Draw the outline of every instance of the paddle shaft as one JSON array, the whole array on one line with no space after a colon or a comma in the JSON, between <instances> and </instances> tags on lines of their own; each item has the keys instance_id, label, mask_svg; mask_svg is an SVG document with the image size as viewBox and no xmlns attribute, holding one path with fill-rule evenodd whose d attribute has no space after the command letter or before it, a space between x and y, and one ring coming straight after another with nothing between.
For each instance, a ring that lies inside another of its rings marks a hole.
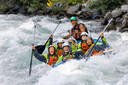
<instances>
[{"instance_id":1,"label":"paddle shaft","mask_svg":"<svg viewBox=\"0 0 128 85\"><path fill-rule=\"evenodd\" d=\"M31 53L30 65L29 72L29 76L31 76L32 63L33 57L33 49ZM34 29L35 27L34 31L33 42L32 46L34 46L35 40L36 27L36 24L35 26Z\"/></svg>"},{"instance_id":2,"label":"paddle shaft","mask_svg":"<svg viewBox=\"0 0 128 85\"><path fill-rule=\"evenodd\" d=\"M55 34L54 33L57 29L60 24L60 21L54 30L51 34ZM50 37L49 37L45 44L44 43L45 47L47 43Z\"/></svg>"},{"instance_id":3,"label":"paddle shaft","mask_svg":"<svg viewBox=\"0 0 128 85\"><path fill-rule=\"evenodd\" d=\"M89 51L88 55L86 57L90 57L95 47L101 36L99 36L99 37L94 45L91 50L92 51ZM105 31L113 19L111 18L109 22L104 29L103 32ZM88 59L89 58L87 58L87 59Z\"/></svg>"},{"instance_id":4,"label":"paddle shaft","mask_svg":"<svg viewBox=\"0 0 128 85\"><path fill-rule=\"evenodd\" d=\"M39 45L35 47L40 55L41 54L42 54L46 47L47 42L49 41L50 37L49 37L45 43L44 45ZM52 33L50 34L54 34L54 33L58 27L61 22L60 20L58 24Z\"/></svg>"}]
</instances>

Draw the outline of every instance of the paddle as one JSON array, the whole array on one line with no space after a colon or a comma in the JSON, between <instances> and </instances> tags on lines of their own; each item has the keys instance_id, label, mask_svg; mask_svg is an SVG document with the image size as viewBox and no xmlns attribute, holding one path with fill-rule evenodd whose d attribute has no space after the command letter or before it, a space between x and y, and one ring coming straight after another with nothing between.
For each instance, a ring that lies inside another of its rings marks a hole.
<instances>
[{"instance_id":1,"label":"paddle","mask_svg":"<svg viewBox=\"0 0 128 85\"><path fill-rule=\"evenodd\" d=\"M114 49L110 49L108 50L102 52L105 53L106 53L114 51Z\"/></svg>"},{"instance_id":2,"label":"paddle","mask_svg":"<svg viewBox=\"0 0 128 85\"><path fill-rule=\"evenodd\" d=\"M90 50L85 56L86 60L87 61L92 54L95 47L101 36L99 36L99 37L94 45ZM113 19L111 18L109 22L104 29L103 32L105 31Z\"/></svg>"},{"instance_id":3,"label":"paddle","mask_svg":"<svg viewBox=\"0 0 128 85\"><path fill-rule=\"evenodd\" d=\"M31 76L32 63L33 55L33 49L31 53L30 65L29 72L29 76ZM33 27L35 28L34 33L32 46L34 46L35 40L36 27L36 25Z\"/></svg>"},{"instance_id":4,"label":"paddle","mask_svg":"<svg viewBox=\"0 0 128 85\"><path fill-rule=\"evenodd\" d=\"M39 45L35 47L40 55L41 54L42 54L46 47L46 45L48 41L50 38L50 36L45 43L44 45ZM61 22L60 20L58 24L52 33L50 34L54 34L54 33L58 27Z\"/></svg>"}]
</instances>

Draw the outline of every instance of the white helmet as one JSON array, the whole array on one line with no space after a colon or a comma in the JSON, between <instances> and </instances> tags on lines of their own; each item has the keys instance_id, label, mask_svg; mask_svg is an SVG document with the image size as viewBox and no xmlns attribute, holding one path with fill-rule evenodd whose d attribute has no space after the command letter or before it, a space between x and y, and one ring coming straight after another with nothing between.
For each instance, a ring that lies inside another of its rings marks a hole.
<instances>
[{"instance_id":1,"label":"white helmet","mask_svg":"<svg viewBox=\"0 0 128 85\"><path fill-rule=\"evenodd\" d=\"M88 33L87 32L83 32L82 31L81 36L85 35L88 36Z\"/></svg>"},{"instance_id":2,"label":"white helmet","mask_svg":"<svg viewBox=\"0 0 128 85\"><path fill-rule=\"evenodd\" d=\"M64 43L64 39L60 38L57 40L57 44L60 43Z\"/></svg>"},{"instance_id":3,"label":"white helmet","mask_svg":"<svg viewBox=\"0 0 128 85\"><path fill-rule=\"evenodd\" d=\"M69 39L74 40L72 41L77 42L75 38L71 36Z\"/></svg>"},{"instance_id":4,"label":"white helmet","mask_svg":"<svg viewBox=\"0 0 128 85\"><path fill-rule=\"evenodd\" d=\"M61 46L64 48L66 46L70 47L71 46L67 43L65 43Z\"/></svg>"}]
</instances>

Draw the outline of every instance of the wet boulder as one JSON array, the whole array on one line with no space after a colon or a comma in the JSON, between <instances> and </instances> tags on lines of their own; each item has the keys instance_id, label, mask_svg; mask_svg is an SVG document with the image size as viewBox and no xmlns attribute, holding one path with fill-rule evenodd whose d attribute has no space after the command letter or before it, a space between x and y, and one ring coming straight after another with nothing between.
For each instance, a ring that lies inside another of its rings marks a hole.
<instances>
[{"instance_id":1,"label":"wet boulder","mask_svg":"<svg viewBox=\"0 0 128 85\"><path fill-rule=\"evenodd\" d=\"M101 22L102 25L107 25L108 24L108 20L104 18Z\"/></svg>"},{"instance_id":2,"label":"wet boulder","mask_svg":"<svg viewBox=\"0 0 128 85\"><path fill-rule=\"evenodd\" d=\"M112 16L111 12L110 12L106 13L106 15L104 17L104 19L108 20L107 21L111 19L112 17Z\"/></svg>"},{"instance_id":3,"label":"wet boulder","mask_svg":"<svg viewBox=\"0 0 128 85\"><path fill-rule=\"evenodd\" d=\"M121 16L122 14L122 10L118 9L114 10L113 9L112 14L113 18L116 18Z\"/></svg>"},{"instance_id":4,"label":"wet boulder","mask_svg":"<svg viewBox=\"0 0 128 85\"><path fill-rule=\"evenodd\" d=\"M19 10L18 12L21 14L26 14L27 10L26 6L23 5Z\"/></svg>"},{"instance_id":5,"label":"wet boulder","mask_svg":"<svg viewBox=\"0 0 128 85\"><path fill-rule=\"evenodd\" d=\"M67 14L69 14L74 15L76 12L81 11L82 8L82 4L78 4L74 6L73 6L68 9Z\"/></svg>"},{"instance_id":6,"label":"wet boulder","mask_svg":"<svg viewBox=\"0 0 128 85\"><path fill-rule=\"evenodd\" d=\"M121 8L122 11L124 12L128 12L128 5L122 5Z\"/></svg>"},{"instance_id":7,"label":"wet boulder","mask_svg":"<svg viewBox=\"0 0 128 85\"><path fill-rule=\"evenodd\" d=\"M123 21L122 24L122 28L124 28L128 27L128 16L126 16Z\"/></svg>"},{"instance_id":8,"label":"wet boulder","mask_svg":"<svg viewBox=\"0 0 128 85\"><path fill-rule=\"evenodd\" d=\"M116 26L114 25L109 25L106 30L106 31L117 30Z\"/></svg>"}]
</instances>

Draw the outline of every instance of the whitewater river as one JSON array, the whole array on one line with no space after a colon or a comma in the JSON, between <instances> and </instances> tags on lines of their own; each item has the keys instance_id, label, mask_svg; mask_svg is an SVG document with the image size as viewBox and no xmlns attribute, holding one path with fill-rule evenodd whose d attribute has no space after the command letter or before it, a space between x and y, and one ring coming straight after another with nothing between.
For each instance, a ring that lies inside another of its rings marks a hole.
<instances>
[{"instance_id":1,"label":"whitewater river","mask_svg":"<svg viewBox=\"0 0 128 85\"><path fill-rule=\"evenodd\" d=\"M31 46L33 41L34 25L35 23L37 25L36 32L35 41L35 45L44 44L48 38L50 33L52 32L57 25L57 20L56 19L42 16L28 17L20 15L0 15L0 85L128 85L128 34L127 32L121 33L117 31L115 31L105 32L105 37L106 37L109 44L115 51L115 55L95 56L91 57L86 63L84 59L79 61L73 60L66 63L56 68L52 68L49 66L43 63L38 61L37 59L33 58L32 74L30 78L28 74L30 61L31 51ZM61 23L56 31L53 36L55 41L59 36L63 36L72 26L68 19L64 18L63 20L62 18L63 23ZM97 28L101 27L100 26L100 22L90 21L78 21L84 23L90 31L91 36L94 38L98 38L99 34L101 30ZM46 49L44 53L47 53L47 49Z\"/></svg>"}]
</instances>

